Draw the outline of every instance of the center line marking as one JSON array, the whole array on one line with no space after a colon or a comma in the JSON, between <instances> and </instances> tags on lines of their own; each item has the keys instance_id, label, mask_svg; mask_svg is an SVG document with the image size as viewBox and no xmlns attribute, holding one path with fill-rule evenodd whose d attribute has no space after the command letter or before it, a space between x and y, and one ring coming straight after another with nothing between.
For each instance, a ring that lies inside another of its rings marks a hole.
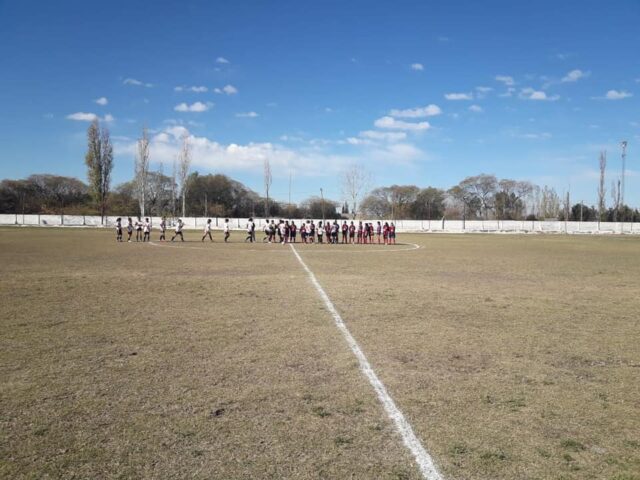
<instances>
[{"instance_id":1,"label":"center line marking","mask_svg":"<svg viewBox=\"0 0 640 480\"><path fill-rule=\"evenodd\" d=\"M342 333L347 343L358 360L360 368L375 391L388 416L393 422L405 445L412 453L423 477L427 480L443 480L434 463L432 458L415 435L411 426L388 393L385 387L378 377L358 344L352 335L335 307L317 280L315 276L302 259L293 244L289 244L293 252L306 272L334 320L337 327Z\"/></svg>"}]
</instances>

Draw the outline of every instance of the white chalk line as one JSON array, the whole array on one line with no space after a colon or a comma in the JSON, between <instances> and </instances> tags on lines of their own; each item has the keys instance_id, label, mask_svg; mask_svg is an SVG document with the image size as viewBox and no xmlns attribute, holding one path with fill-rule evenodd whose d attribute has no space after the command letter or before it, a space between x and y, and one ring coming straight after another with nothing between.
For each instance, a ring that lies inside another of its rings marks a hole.
<instances>
[{"instance_id":1,"label":"white chalk line","mask_svg":"<svg viewBox=\"0 0 640 480\"><path fill-rule=\"evenodd\" d=\"M374 246L370 247L353 249L350 247L341 248L342 244L334 247L324 248L319 248L316 246L311 246L308 251L312 253L363 253L367 254L372 253L389 253L416 250L422 247L420 245L412 243L402 243L397 245L405 248L387 248L387 246L380 245L379 248ZM191 242L173 242L168 241L164 244L160 244L152 241L146 242L131 242L134 243L146 243L158 247L167 247L172 243L176 246L172 248L180 248L200 250L208 250L206 246L197 247L191 246L183 246L182 243L193 243ZM245 249L242 251L264 251L260 249ZM235 244L240 244L240 242L228 242ZM223 244L223 241L212 243ZM289 243L283 245L297 245ZM203 242L206 244L211 242ZM274 249L270 251L278 251Z\"/></svg>"},{"instance_id":2,"label":"white chalk line","mask_svg":"<svg viewBox=\"0 0 640 480\"><path fill-rule=\"evenodd\" d=\"M293 244L289 244L294 254L308 275L311 282L317 291L334 320L337 327L341 332L353 353L358 360L360 368L375 391L387 414L400 434L405 445L413 455L423 477L427 480L442 480L443 478L438 471L431 457L413 431L411 426L388 393L385 387L378 377L358 344L352 335L330 299L317 280L315 276L302 259Z\"/></svg>"}]
</instances>

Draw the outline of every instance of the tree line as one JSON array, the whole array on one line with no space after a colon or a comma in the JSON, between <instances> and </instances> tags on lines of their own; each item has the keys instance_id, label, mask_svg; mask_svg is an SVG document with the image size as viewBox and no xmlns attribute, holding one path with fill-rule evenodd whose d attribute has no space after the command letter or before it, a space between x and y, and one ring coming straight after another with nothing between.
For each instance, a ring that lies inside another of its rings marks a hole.
<instances>
[{"instance_id":1,"label":"tree line","mask_svg":"<svg viewBox=\"0 0 640 480\"><path fill-rule=\"evenodd\" d=\"M113 166L113 151L108 130L96 120L88 128L85 161L87 169L87 183L75 178L49 174L36 174L20 180L5 179L0 182L0 213L89 215L160 216L331 218L353 218L359 215L369 218L390 219L464 219L607 221L640 221L640 212L622 203L619 180L611 185L612 204L607 208L605 184L606 153L601 153L599 160L598 206L571 203L569 192L561 196L550 186L541 187L524 180L499 179L494 175L484 173L468 177L447 190L431 186L397 185L369 188L371 176L362 166L352 165L345 169L342 179L344 202L313 196L297 204L274 201L269 194L272 181L269 160L264 161L264 196L223 174L202 174L191 170L191 150L188 136L182 136L180 150L173 163L170 175L165 173L161 163L156 170L150 170L149 134L145 128L136 145L133 179L111 188L111 173Z\"/></svg>"}]
</instances>

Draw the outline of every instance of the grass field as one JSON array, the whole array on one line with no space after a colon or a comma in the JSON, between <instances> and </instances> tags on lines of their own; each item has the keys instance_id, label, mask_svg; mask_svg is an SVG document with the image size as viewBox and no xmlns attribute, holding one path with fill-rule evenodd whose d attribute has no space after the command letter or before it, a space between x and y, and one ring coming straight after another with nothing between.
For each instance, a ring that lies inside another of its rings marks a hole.
<instances>
[{"instance_id":1,"label":"grass field","mask_svg":"<svg viewBox=\"0 0 640 480\"><path fill-rule=\"evenodd\" d=\"M111 230L0 228L0 478L162 478L271 479L291 478L416 479L421 475L310 280L289 246L241 243L245 235L234 233L230 244L192 242L159 245L116 243ZM298 245L297 250L327 293L383 383L446 479L640 479L640 237L457 235L400 235L399 241L419 244L420 248ZM186 232L187 239L199 239L199 232Z\"/></svg>"}]
</instances>

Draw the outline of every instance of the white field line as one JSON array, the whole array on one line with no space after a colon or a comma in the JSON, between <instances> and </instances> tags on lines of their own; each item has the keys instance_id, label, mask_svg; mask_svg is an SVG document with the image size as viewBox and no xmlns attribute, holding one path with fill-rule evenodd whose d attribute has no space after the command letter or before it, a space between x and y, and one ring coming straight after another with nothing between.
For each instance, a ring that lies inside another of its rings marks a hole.
<instances>
[{"instance_id":1,"label":"white field line","mask_svg":"<svg viewBox=\"0 0 640 480\"><path fill-rule=\"evenodd\" d=\"M388 393L385 387L378 377L358 344L348 329L340 315L312 272L301 258L293 244L289 244L293 252L308 275L311 282L317 291L334 320L337 327L341 332L352 351L358 360L360 368L375 391L387 414L400 434L406 447L410 450L414 457L424 479L429 480L442 480L443 478L438 471L431 457L414 433L411 426Z\"/></svg>"}]
</instances>

